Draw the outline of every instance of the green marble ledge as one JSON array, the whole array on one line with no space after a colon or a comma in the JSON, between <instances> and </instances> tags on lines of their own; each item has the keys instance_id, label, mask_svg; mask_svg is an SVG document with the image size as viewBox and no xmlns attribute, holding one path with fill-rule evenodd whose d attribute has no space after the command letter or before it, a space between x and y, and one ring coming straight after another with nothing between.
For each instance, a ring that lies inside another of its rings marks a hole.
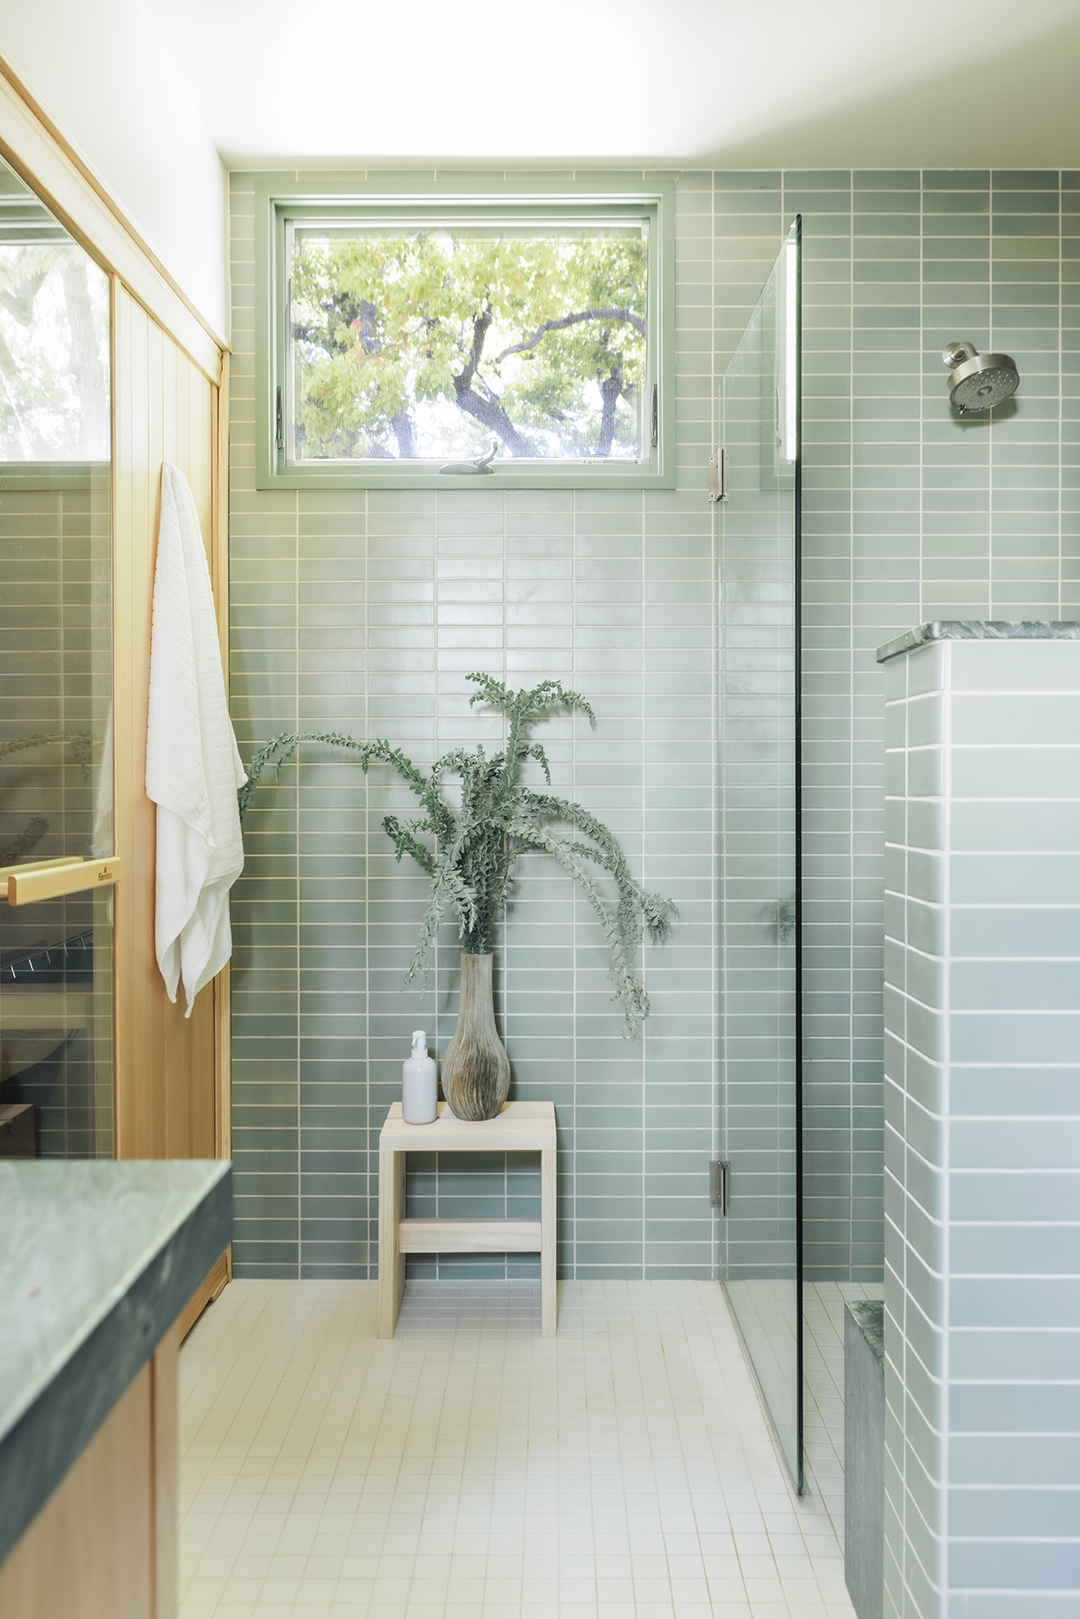
<instances>
[{"instance_id":1,"label":"green marble ledge","mask_svg":"<svg viewBox=\"0 0 1080 1619\"><path fill-rule=\"evenodd\" d=\"M848 1302L846 1308L853 1318L862 1336L871 1349L879 1364L884 1368L884 1302L876 1300L855 1300Z\"/></svg>"},{"instance_id":2,"label":"green marble ledge","mask_svg":"<svg viewBox=\"0 0 1080 1619\"><path fill-rule=\"evenodd\" d=\"M230 1241L232 1221L231 1165L224 1161L12 1161L0 1163L0 1299L0 1562L9 1553L141 1369Z\"/></svg>"},{"instance_id":3,"label":"green marble ledge","mask_svg":"<svg viewBox=\"0 0 1080 1619\"><path fill-rule=\"evenodd\" d=\"M1080 640L1080 621L974 621L931 621L918 626L878 648L875 660L880 663L933 641L952 640Z\"/></svg>"}]
</instances>

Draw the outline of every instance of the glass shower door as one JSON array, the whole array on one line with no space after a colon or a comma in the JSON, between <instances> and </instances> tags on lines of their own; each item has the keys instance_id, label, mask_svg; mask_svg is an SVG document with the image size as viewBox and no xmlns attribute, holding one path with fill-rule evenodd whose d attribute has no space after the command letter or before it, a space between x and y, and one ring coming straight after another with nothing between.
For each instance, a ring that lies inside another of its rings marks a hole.
<instances>
[{"instance_id":1,"label":"glass shower door","mask_svg":"<svg viewBox=\"0 0 1080 1619\"><path fill-rule=\"evenodd\" d=\"M803 1493L800 1102L799 667L800 219L796 217L725 375L720 401L727 498L721 505L720 799L723 1062L720 1101L720 1157L729 1165L727 1216L721 1222L721 1276L726 1293L776 1438L799 1492Z\"/></svg>"}]
</instances>

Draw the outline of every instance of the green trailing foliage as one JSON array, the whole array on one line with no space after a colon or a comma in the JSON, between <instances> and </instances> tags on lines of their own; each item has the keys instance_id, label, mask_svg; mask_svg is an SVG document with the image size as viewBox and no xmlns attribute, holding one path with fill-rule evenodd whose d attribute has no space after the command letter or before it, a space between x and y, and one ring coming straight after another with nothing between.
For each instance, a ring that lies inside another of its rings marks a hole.
<instances>
[{"instance_id":1,"label":"green trailing foliage","mask_svg":"<svg viewBox=\"0 0 1080 1619\"><path fill-rule=\"evenodd\" d=\"M49 744L63 743L70 749L72 756L80 771L84 782L90 783L93 758L93 752L98 740L91 732L55 731L53 732L28 734L10 740L0 745L0 759L21 751Z\"/></svg>"},{"instance_id":2,"label":"green trailing foliage","mask_svg":"<svg viewBox=\"0 0 1080 1619\"><path fill-rule=\"evenodd\" d=\"M542 746L527 739L531 724L554 711L581 709L595 725L594 711L583 697L552 680L515 693L487 674L475 673L466 677L478 686L469 703L487 703L507 716L505 748L488 758L483 747L450 750L425 773L386 740L363 741L337 733L282 732L254 754L238 796L242 820L254 797L264 768L273 766L275 779L304 742L318 742L350 750L366 773L374 762L390 765L418 798L422 813L410 820L387 814L382 825L395 846L397 860L408 854L431 880L431 894L405 984L424 968L446 911L456 912L462 949L477 954L491 949L515 858L528 849L549 854L578 885L601 924L609 952L611 979L623 1011L625 1037L637 1038L650 1001L633 963L644 931L652 942L662 942L677 911L671 901L645 890L633 877L612 832L580 805L528 787L521 779L522 765L531 758L539 763L550 788L550 768ZM461 778L461 802L456 808L445 800L442 779L449 774ZM602 871L613 879L618 897L612 906L598 878Z\"/></svg>"}]
</instances>

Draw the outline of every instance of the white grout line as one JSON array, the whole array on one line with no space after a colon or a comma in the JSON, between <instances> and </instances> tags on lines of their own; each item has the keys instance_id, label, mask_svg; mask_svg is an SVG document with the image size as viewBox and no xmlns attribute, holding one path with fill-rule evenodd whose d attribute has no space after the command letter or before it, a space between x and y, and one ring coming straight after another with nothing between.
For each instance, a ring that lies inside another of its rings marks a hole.
<instances>
[{"instance_id":1,"label":"white grout line","mask_svg":"<svg viewBox=\"0 0 1080 1619\"><path fill-rule=\"evenodd\" d=\"M458 1281L410 1283L394 1341L374 1338L376 1288L369 1282L235 1282L199 1322L182 1351L182 1619L706 1619L851 1619L837 1534L827 1508L837 1497L835 1370L843 1295L862 1296L858 1286L807 1288L810 1337L833 1372L819 1387L826 1446L814 1459L824 1494L796 1501L771 1443L720 1288L713 1283L563 1283L559 1335L540 1339L535 1283Z\"/></svg>"}]
</instances>

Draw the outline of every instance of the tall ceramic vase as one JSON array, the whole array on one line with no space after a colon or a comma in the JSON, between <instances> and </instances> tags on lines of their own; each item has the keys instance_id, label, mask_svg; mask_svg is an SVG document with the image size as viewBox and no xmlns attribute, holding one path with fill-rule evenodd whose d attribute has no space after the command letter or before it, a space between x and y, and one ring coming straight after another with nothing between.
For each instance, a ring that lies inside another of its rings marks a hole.
<instances>
[{"instance_id":1,"label":"tall ceramic vase","mask_svg":"<svg viewBox=\"0 0 1080 1619\"><path fill-rule=\"evenodd\" d=\"M462 951L459 1013L455 1033L442 1062L442 1085L447 1104L455 1117L466 1122L494 1119L507 1099L510 1081L510 1067L506 1051L497 1033L493 1010L491 953L477 954Z\"/></svg>"}]
</instances>

